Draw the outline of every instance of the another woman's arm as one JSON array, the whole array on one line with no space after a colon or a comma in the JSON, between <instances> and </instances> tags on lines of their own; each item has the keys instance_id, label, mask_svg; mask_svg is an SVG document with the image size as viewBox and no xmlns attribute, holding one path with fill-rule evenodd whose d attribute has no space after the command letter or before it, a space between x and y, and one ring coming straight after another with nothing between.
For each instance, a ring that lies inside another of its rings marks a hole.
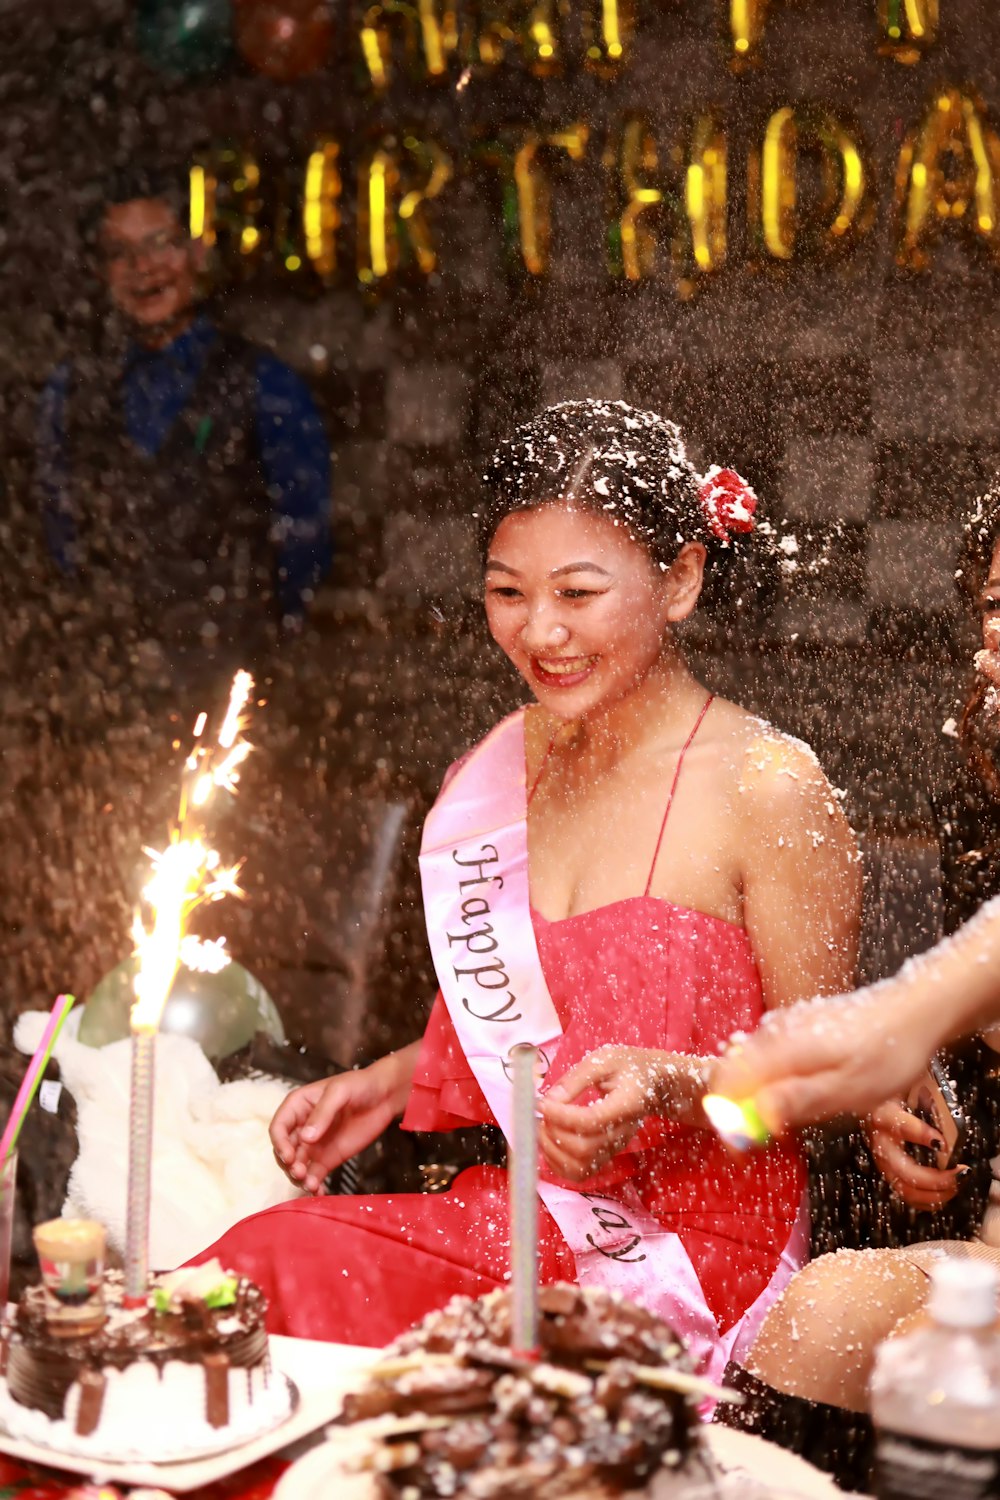
<instances>
[{"instance_id":1,"label":"another woman's arm","mask_svg":"<svg viewBox=\"0 0 1000 1500\"><path fill-rule=\"evenodd\" d=\"M344 1161L369 1146L404 1109L411 1087L420 1044L419 1040L363 1068L301 1086L290 1093L276 1111L270 1126L270 1137L276 1159L293 1183L314 1194L320 1193L326 1176Z\"/></svg>"},{"instance_id":2,"label":"another woman's arm","mask_svg":"<svg viewBox=\"0 0 1000 1500\"><path fill-rule=\"evenodd\" d=\"M908 962L896 977L850 995L817 1002L768 1019L757 1033L733 1046L718 1066L713 1086L733 1099L752 1097L773 1131L793 1128L849 1113L863 1115L890 1097L904 1094L925 1068L928 1058L939 1046L1000 1022L1000 898L993 899L966 926L928 952Z\"/></svg>"}]
</instances>

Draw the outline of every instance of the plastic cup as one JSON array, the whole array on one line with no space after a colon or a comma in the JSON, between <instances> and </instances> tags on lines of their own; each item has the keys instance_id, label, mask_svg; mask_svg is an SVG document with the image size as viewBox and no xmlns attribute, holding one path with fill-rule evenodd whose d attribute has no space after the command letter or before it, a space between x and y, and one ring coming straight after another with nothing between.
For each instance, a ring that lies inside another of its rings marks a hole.
<instances>
[{"instance_id":1,"label":"plastic cup","mask_svg":"<svg viewBox=\"0 0 1000 1500\"><path fill-rule=\"evenodd\" d=\"M0 1171L0 1316L1 1318L9 1299L11 1254L16 1195L17 1152L13 1151Z\"/></svg>"},{"instance_id":2,"label":"plastic cup","mask_svg":"<svg viewBox=\"0 0 1000 1500\"><path fill-rule=\"evenodd\" d=\"M34 1228L33 1238L40 1265L45 1293L46 1318L51 1331L71 1335L87 1332L101 1326L105 1319L103 1288L105 1253L105 1228L99 1221L66 1218L48 1221Z\"/></svg>"}]
</instances>

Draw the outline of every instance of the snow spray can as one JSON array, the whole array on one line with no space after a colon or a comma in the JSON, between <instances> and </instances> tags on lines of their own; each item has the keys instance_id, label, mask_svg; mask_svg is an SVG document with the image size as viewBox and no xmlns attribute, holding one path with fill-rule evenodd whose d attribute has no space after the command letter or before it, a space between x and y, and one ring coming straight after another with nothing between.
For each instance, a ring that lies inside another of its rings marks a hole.
<instances>
[{"instance_id":1,"label":"snow spray can","mask_svg":"<svg viewBox=\"0 0 1000 1500\"><path fill-rule=\"evenodd\" d=\"M928 1307L929 1321L913 1331L883 1342L877 1350L871 1384L871 1410L876 1433L873 1491L878 1500L980 1500L1000 1496L1000 1338L997 1333L998 1274L992 1265L979 1260L945 1256L932 1272Z\"/></svg>"}]
</instances>

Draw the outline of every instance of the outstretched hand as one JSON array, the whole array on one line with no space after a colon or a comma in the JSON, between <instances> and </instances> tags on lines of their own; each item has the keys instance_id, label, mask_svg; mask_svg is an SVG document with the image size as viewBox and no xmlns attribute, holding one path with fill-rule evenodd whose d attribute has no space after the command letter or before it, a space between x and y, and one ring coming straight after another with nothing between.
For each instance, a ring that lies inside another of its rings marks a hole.
<instances>
[{"instance_id":1,"label":"outstretched hand","mask_svg":"<svg viewBox=\"0 0 1000 1500\"><path fill-rule=\"evenodd\" d=\"M553 1173L567 1181L581 1181L593 1176L630 1143L646 1117L657 1112L660 1099L660 1064L662 1055L645 1049L608 1045L586 1056L541 1097L540 1148ZM602 1096L590 1104L572 1102L593 1088Z\"/></svg>"},{"instance_id":2,"label":"outstretched hand","mask_svg":"<svg viewBox=\"0 0 1000 1500\"><path fill-rule=\"evenodd\" d=\"M273 1117L269 1131L275 1158L293 1184L312 1194L321 1195L325 1179L332 1170L372 1143L388 1125L398 1110L396 1092L391 1085L391 1079L380 1063L369 1067L297 1087L285 1098Z\"/></svg>"},{"instance_id":3,"label":"outstretched hand","mask_svg":"<svg viewBox=\"0 0 1000 1500\"><path fill-rule=\"evenodd\" d=\"M863 1116L883 1103L888 1095L902 1096L924 1069L940 1038L911 1005L905 992L887 985L845 996L800 1004L768 1015L754 1034L733 1043L716 1067L712 1090L735 1100L753 1099L762 1118L774 1133L847 1114Z\"/></svg>"}]
</instances>

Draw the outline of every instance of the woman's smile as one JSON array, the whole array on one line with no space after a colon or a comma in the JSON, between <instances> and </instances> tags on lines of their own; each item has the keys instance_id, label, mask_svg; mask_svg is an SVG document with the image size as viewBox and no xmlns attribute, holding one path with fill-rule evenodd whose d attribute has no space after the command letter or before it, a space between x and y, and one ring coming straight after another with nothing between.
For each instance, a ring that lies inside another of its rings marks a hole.
<instances>
[{"instance_id":1,"label":"woman's smile","mask_svg":"<svg viewBox=\"0 0 1000 1500\"><path fill-rule=\"evenodd\" d=\"M530 657L532 672L536 679L544 685L564 689L577 686L587 679L600 659L598 655L558 658L550 658L535 656Z\"/></svg>"}]
</instances>

